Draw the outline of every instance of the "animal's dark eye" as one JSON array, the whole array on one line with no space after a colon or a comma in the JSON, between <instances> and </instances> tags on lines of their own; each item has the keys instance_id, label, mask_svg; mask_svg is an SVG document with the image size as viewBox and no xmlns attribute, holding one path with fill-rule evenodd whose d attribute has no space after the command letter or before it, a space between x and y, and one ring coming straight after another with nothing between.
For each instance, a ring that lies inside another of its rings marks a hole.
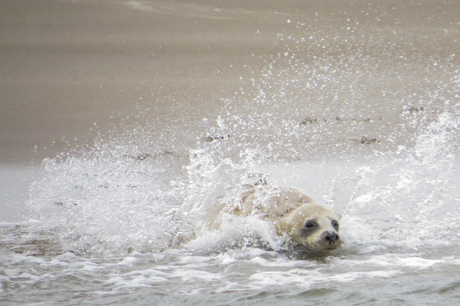
<instances>
[{"instance_id":1,"label":"animal's dark eye","mask_svg":"<svg viewBox=\"0 0 460 306\"><path fill-rule=\"evenodd\" d=\"M339 224L336 220L332 220L331 223L333 227L337 230L339 229Z\"/></svg>"},{"instance_id":2,"label":"animal's dark eye","mask_svg":"<svg viewBox=\"0 0 460 306\"><path fill-rule=\"evenodd\" d=\"M312 233L316 232L319 228L319 226L316 220L307 220L304 226L305 227L301 229L301 236L303 237L307 237L311 235Z\"/></svg>"}]
</instances>

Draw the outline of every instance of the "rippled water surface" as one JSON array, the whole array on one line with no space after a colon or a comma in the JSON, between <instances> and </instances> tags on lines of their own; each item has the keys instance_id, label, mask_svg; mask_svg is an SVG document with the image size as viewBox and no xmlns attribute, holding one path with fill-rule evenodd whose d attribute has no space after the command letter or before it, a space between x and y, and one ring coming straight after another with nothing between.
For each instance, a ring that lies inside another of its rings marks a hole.
<instances>
[{"instance_id":1,"label":"rippled water surface","mask_svg":"<svg viewBox=\"0 0 460 306\"><path fill-rule=\"evenodd\" d=\"M66 151L54 158L45 159L30 186L26 210L27 221L0 224L0 300L3 305L23 304L70 305L92 304L173 305L303 305L307 304L368 305L425 305L454 304L460 302L460 190L459 148L460 134L460 73L458 29L394 27L364 27L355 22L347 26L318 26L287 20L286 30L280 30L279 43L284 52L263 58L266 64L262 72L254 71L248 62L240 91L233 94L217 97L225 106L192 122L175 118L145 118L145 124L127 125L99 138L91 145ZM327 256L313 257L277 235L272 224L259 216L237 217L220 213L218 207L234 205L247 187L262 184L298 187L338 213L344 246ZM208 228L210 214L222 221L218 228Z\"/></svg>"}]
</instances>

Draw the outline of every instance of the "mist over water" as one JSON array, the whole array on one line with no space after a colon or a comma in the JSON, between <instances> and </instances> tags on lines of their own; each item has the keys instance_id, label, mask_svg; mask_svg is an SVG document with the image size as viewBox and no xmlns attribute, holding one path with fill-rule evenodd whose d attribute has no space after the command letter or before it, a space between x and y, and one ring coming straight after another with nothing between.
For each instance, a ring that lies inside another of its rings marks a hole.
<instances>
[{"instance_id":1,"label":"mist over water","mask_svg":"<svg viewBox=\"0 0 460 306\"><path fill-rule=\"evenodd\" d=\"M229 96L216 97L226 105L196 121L172 117L159 121L154 117L137 126L125 126L109 135L103 135L92 145L65 152L42 162L43 175L31 184L27 213L31 222L10 232L11 238L6 250L20 257L8 262L11 275L3 277L4 283L30 289L29 282L53 289L59 288L63 301L71 288L48 284L47 276L59 280L74 276L76 291L87 292L87 280L93 280L95 289L90 289L96 303L109 304L108 296L138 292L130 301L141 303L147 300L167 301L175 295L188 296L189 300L198 303L197 293L225 293L244 304L251 300L289 299L299 302L306 298L356 303L370 300L363 292L371 288L391 302L391 295L407 293L403 300L416 302L422 299L408 293L417 291L419 279L435 275L430 285L436 293L445 292L444 299L458 299L458 277L449 273L460 265L457 253L460 239L459 170L458 166L460 77L457 51L460 47L454 34L438 29L439 35L420 33L417 29L364 28L353 25L338 28L288 23L287 29L279 35L279 43L286 51L266 58L266 65L261 73L248 66L239 91ZM276 233L272 225L258 216L236 217L219 212L219 207L234 205L244 188L260 184L294 186L302 189L338 213L341 219L341 236L345 243L341 249L324 258L307 258ZM209 216L215 214L221 222L220 228L208 228ZM147 291L164 292L168 287L175 293L162 298ZM19 261L29 269L26 275L19 271ZM434 303L437 299L428 292L423 297ZM303 35L288 35L290 27ZM139 105L140 116L149 105ZM396 282L407 283L407 287L394 287ZM201 101L205 105L212 106L213 101ZM369 281L386 286L376 288ZM219 303L210 297L203 299Z\"/></svg>"}]
</instances>

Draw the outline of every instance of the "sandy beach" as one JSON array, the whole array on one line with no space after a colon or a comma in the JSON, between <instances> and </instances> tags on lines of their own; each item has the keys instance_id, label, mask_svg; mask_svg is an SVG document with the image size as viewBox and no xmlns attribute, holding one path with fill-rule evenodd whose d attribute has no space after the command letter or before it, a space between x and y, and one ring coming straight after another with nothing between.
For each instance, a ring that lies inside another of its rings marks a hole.
<instances>
[{"instance_id":1,"label":"sandy beach","mask_svg":"<svg viewBox=\"0 0 460 306\"><path fill-rule=\"evenodd\" d=\"M340 27L348 23L363 29L376 29L418 31L428 35L436 35L438 29L444 29L449 36L458 33L458 2L424 1L419 4L410 1L400 6L398 1L356 1L352 2L304 1L88 1L39 0L34 1L1 0L0 5L1 32L0 36L0 163L40 163L44 157L53 157L74 144L90 142L97 134L138 120L139 112L159 119L174 116L181 120L200 120L204 114L211 117L223 105L219 98L233 93L250 84L247 77L256 78L270 56L276 55L294 42L285 41L280 44L280 35L303 35L303 31L294 25L300 22L326 28ZM442 14L431 16L432 10L439 10ZM393 42L389 33L388 43Z\"/></svg>"},{"instance_id":2,"label":"sandy beach","mask_svg":"<svg viewBox=\"0 0 460 306\"><path fill-rule=\"evenodd\" d=\"M229 4L223 2L177 2L159 1L151 2L121 1L7 1L0 2L1 10L2 30L0 34L0 101L0 163L40 163L42 158L54 156L68 146L65 141L90 142L94 134L91 130L106 132L109 125L117 125L131 115L136 114L137 106L145 101L156 101L155 111L169 115L174 108L180 108L190 119L190 109L208 107L195 102L206 100L223 91L235 90L245 64L262 65L258 56L277 52L273 48L277 40L277 35L294 9L274 2L269 7L241 2ZM174 100L183 100L188 99L187 105L174 105Z\"/></svg>"}]
</instances>

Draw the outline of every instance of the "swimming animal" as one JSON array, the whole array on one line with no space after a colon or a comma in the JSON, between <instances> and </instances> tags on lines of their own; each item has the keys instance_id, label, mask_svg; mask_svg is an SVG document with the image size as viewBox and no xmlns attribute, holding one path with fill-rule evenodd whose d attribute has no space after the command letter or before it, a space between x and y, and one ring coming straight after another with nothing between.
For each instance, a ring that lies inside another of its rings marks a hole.
<instances>
[{"instance_id":1,"label":"swimming animal","mask_svg":"<svg viewBox=\"0 0 460 306\"><path fill-rule=\"evenodd\" d=\"M256 213L261 214L263 218L272 221L279 235L287 234L295 244L303 245L313 252L329 252L335 250L341 246L341 239L339 235L339 223L337 215L331 210L319 204L313 199L299 189L287 187L264 187L258 188L253 188L243 193L237 206L229 210L229 213L237 215L245 216Z\"/></svg>"}]
</instances>

